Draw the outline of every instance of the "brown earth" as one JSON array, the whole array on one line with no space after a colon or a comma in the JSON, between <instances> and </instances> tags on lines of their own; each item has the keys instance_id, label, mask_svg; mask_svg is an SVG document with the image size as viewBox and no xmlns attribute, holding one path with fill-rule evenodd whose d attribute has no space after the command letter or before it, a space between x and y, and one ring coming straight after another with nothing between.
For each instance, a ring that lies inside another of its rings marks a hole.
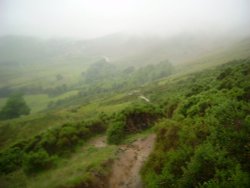
<instances>
[{"instance_id":1,"label":"brown earth","mask_svg":"<svg viewBox=\"0 0 250 188\"><path fill-rule=\"evenodd\" d=\"M120 146L117 160L114 161L109 179L108 180L108 187L111 188L143 188L142 183L140 175L140 170L144 162L147 158L151 152L153 148L155 140L155 135L151 135L145 138L141 139L140 139L128 145L124 145Z\"/></svg>"},{"instance_id":2,"label":"brown earth","mask_svg":"<svg viewBox=\"0 0 250 188\"><path fill-rule=\"evenodd\" d=\"M89 143L90 145L95 147L98 148L106 147L107 145L106 140L106 136L102 136L95 138L91 140L90 141Z\"/></svg>"}]
</instances>

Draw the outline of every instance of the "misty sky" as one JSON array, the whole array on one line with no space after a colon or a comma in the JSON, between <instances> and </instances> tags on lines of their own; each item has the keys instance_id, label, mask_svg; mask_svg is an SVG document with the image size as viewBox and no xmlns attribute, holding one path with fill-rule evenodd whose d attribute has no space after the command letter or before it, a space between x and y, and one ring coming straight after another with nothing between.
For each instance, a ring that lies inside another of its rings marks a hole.
<instances>
[{"instance_id":1,"label":"misty sky","mask_svg":"<svg viewBox=\"0 0 250 188\"><path fill-rule=\"evenodd\" d=\"M7 35L12 34L48 37L60 37L91 38L113 33L120 32L142 34L153 34L170 35L182 32L194 32L198 31L219 32L231 31L244 32L249 31L250 25L250 0L0 0L0 35Z\"/></svg>"}]
</instances>

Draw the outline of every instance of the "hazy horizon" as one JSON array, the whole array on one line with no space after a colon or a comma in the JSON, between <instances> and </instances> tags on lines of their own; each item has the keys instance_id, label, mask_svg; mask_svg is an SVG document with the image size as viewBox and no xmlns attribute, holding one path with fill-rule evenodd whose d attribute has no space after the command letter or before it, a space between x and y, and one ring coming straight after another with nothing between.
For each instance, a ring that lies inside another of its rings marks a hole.
<instances>
[{"instance_id":1,"label":"hazy horizon","mask_svg":"<svg viewBox=\"0 0 250 188\"><path fill-rule=\"evenodd\" d=\"M70 1L62 0L56 0L52 1L46 0L41 1L27 0L20 1L16 0L2 0L0 3L1 8L0 19L0 36L11 35L23 35L49 38L60 37L77 38L86 39L95 38L116 33L123 33L143 36L146 35L169 36L175 35L181 33L204 33L222 35L226 33L241 35L249 34L250 28L250 2L246 0L224 0L218 1L214 0L208 1L203 1L193 0L186 2L182 1L160 0L156 1L150 0L127 1L115 0L108 0L104 1L98 0L87 1L75 0Z\"/></svg>"}]
</instances>

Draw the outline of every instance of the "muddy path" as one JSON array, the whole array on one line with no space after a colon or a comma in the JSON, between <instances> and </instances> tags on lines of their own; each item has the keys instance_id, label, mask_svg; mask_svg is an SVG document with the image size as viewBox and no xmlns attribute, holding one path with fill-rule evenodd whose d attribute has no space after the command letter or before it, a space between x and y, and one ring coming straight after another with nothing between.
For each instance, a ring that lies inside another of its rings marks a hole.
<instances>
[{"instance_id":1,"label":"muddy path","mask_svg":"<svg viewBox=\"0 0 250 188\"><path fill-rule=\"evenodd\" d=\"M154 144L155 140L155 135L149 135L148 137L141 139L137 140L134 142L128 145L121 145L119 149L119 152L117 160L115 160L112 167L112 171L108 182L108 187L113 188L142 188L142 184L140 174L139 172L144 162L147 158L153 149Z\"/></svg>"}]
</instances>

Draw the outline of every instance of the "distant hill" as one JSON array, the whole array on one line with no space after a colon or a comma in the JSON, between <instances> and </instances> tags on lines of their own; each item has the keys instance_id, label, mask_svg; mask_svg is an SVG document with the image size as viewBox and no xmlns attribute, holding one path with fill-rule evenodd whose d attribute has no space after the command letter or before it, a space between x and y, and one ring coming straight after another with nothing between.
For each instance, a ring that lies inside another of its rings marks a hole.
<instances>
[{"instance_id":1,"label":"distant hill","mask_svg":"<svg viewBox=\"0 0 250 188\"><path fill-rule=\"evenodd\" d=\"M16 36L10 36L0 37L0 87L18 87L22 85L38 84L42 85L50 83L55 81L55 77L59 74L63 75L65 83L74 83L78 82L83 72L92 64L103 59L119 67L126 68L131 66L136 67L141 67L150 64L155 64L167 60L174 65L181 65L182 68L184 64L209 64L223 63L232 59L249 57L250 51L250 38L239 38L226 36L222 37L215 37L202 35L196 36L189 34L184 34L169 38L157 37L147 37L118 34L114 34L103 37L87 40L59 39L41 39L32 37Z\"/></svg>"},{"instance_id":2,"label":"distant hill","mask_svg":"<svg viewBox=\"0 0 250 188\"><path fill-rule=\"evenodd\" d=\"M189 34L178 35L172 38L154 37L147 37L131 36L119 34L115 34L95 39L87 40L55 39L40 39L32 37L16 36L8 36L0 38L0 63L10 64L17 63L47 63L56 62L62 60L63 58L69 61L74 58L107 57L114 63L138 65L140 66L151 63L157 63L168 58L172 63L180 63L187 62L208 54L216 53L216 51L226 50L231 47L237 45L237 48L245 48L249 53L250 38L221 37L201 36L196 36Z\"/></svg>"}]
</instances>

